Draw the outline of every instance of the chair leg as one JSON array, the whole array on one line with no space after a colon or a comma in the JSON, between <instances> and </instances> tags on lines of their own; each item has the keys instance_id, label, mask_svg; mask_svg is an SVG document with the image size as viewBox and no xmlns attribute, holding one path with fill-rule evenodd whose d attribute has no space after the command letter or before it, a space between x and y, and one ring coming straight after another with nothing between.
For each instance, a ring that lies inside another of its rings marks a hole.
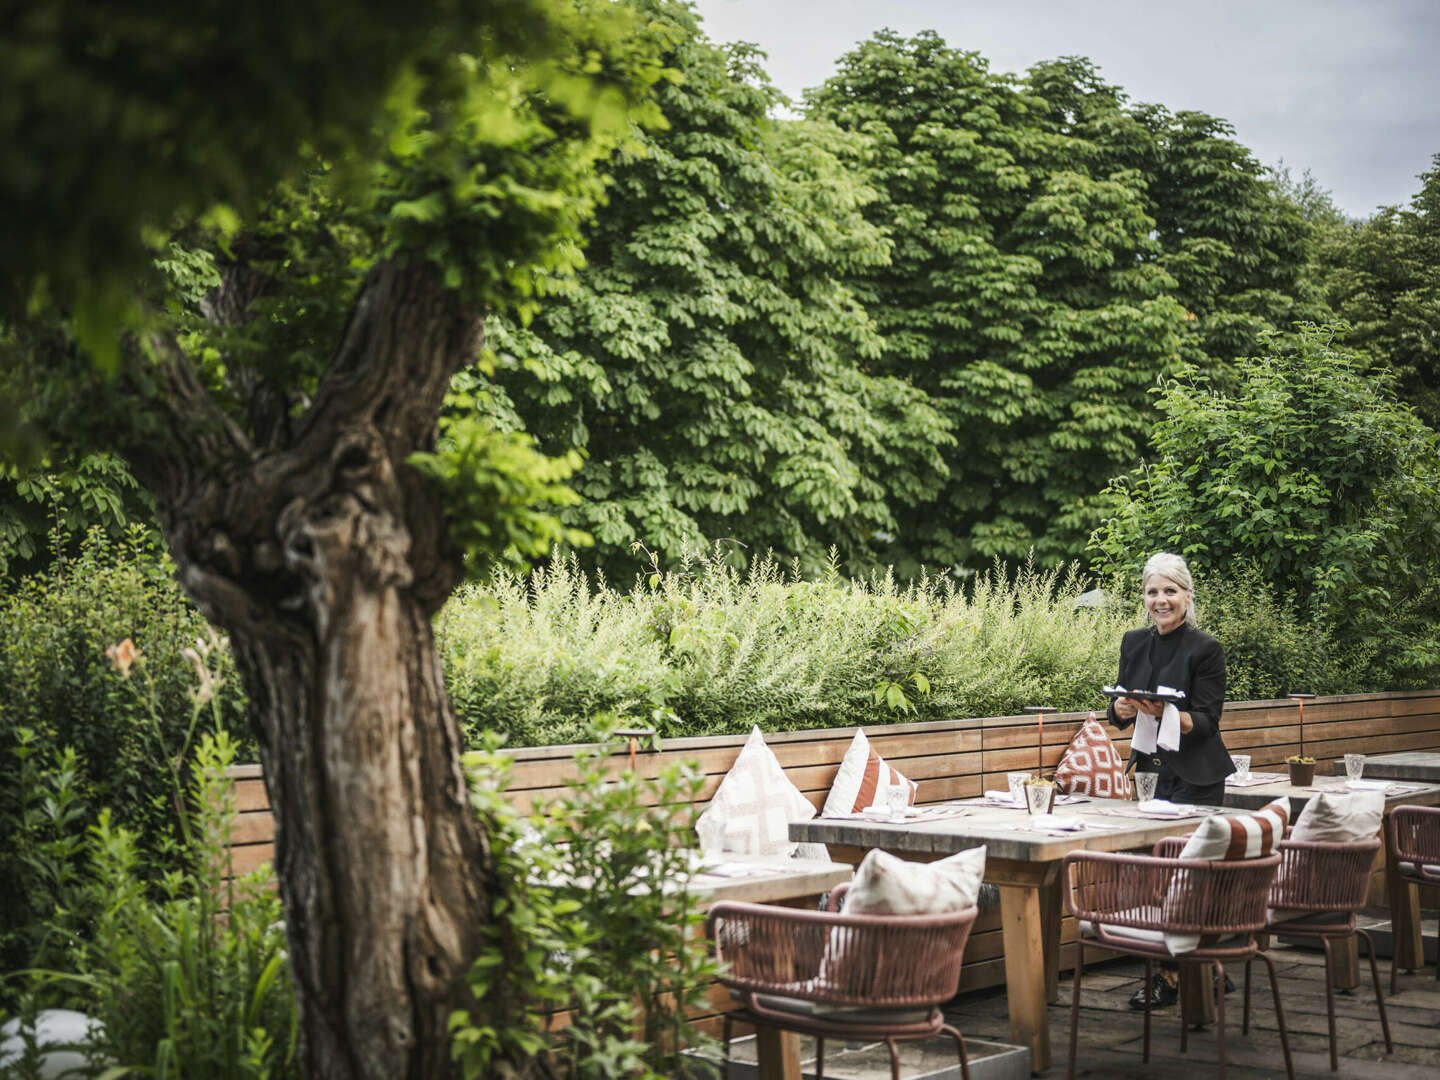
<instances>
[{"instance_id":1,"label":"chair leg","mask_svg":"<svg viewBox=\"0 0 1440 1080\"><path fill-rule=\"evenodd\" d=\"M1188 1050L1188 1033L1189 1025L1186 1015L1186 981L1177 969L1177 983L1179 991L1178 1001L1180 1018L1180 1049L1182 1053Z\"/></svg>"},{"instance_id":2,"label":"chair leg","mask_svg":"<svg viewBox=\"0 0 1440 1080\"><path fill-rule=\"evenodd\" d=\"M1288 1039L1287 1028L1278 986L1278 979L1273 960L1264 952L1258 954L1266 965L1276 1011L1277 1024L1280 1035L1288 1080L1294 1080L1294 1071Z\"/></svg>"},{"instance_id":3,"label":"chair leg","mask_svg":"<svg viewBox=\"0 0 1440 1080\"><path fill-rule=\"evenodd\" d=\"M1224 981L1225 976L1223 964L1217 959L1214 963L1216 974L1216 1027L1219 1061L1219 1074L1220 1080L1224 1080L1226 1069L1225 990Z\"/></svg>"},{"instance_id":4,"label":"chair leg","mask_svg":"<svg viewBox=\"0 0 1440 1080\"><path fill-rule=\"evenodd\" d=\"M886 1042L889 1049L891 1064L891 1076L892 1080L900 1080L900 1064L897 1044L895 1038L886 1038Z\"/></svg>"},{"instance_id":5,"label":"chair leg","mask_svg":"<svg viewBox=\"0 0 1440 1080\"><path fill-rule=\"evenodd\" d=\"M1381 990L1376 959L1374 942L1367 930L1356 928L1356 934L1366 942L1373 985L1385 1040L1387 1053L1393 1053L1393 1046L1384 999Z\"/></svg>"},{"instance_id":6,"label":"chair leg","mask_svg":"<svg viewBox=\"0 0 1440 1080\"><path fill-rule=\"evenodd\" d=\"M1148 1063L1150 1054L1151 1032L1151 1018L1150 989L1153 978L1153 962L1147 958L1145 964L1145 980L1143 1040L1142 1062Z\"/></svg>"},{"instance_id":7,"label":"chair leg","mask_svg":"<svg viewBox=\"0 0 1440 1080\"><path fill-rule=\"evenodd\" d=\"M1322 936L1321 940L1324 952L1325 964L1325 981L1330 1064L1331 1071L1338 1071L1338 1061L1336 1041L1336 1026L1334 1006L1333 967L1331 941L1328 936Z\"/></svg>"},{"instance_id":8,"label":"chair leg","mask_svg":"<svg viewBox=\"0 0 1440 1080\"><path fill-rule=\"evenodd\" d=\"M732 1039L733 1027L733 1021L731 1013L726 1012L723 1017L722 1025L723 1041L723 1058L724 1062L728 1063L730 1056L730 1048Z\"/></svg>"},{"instance_id":9,"label":"chair leg","mask_svg":"<svg viewBox=\"0 0 1440 1080\"><path fill-rule=\"evenodd\" d=\"M816 1064L816 1074L817 1080L824 1080L824 1040L823 1036L816 1036L816 1049L817 1053Z\"/></svg>"},{"instance_id":10,"label":"chair leg","mask_svg":"<svg viewBox=\"0 0 1440 1080\"><path fill-rule=\"evenodd\" d=\"M1249 1030L1250 1016L1251 977L1253 957L1247 957L1244 970L1244 986L1242 1020L1242 1034L1248 1034Z\"/></svg>"},{"instance_id":11,"label":"chair leg","mask_svg":"<svg viewBox=\"0 0 1440 1080\"><path fill-rule=\"evenodd\" d=\"M947 1023L941 1030L951 1035L956 1041L958 1045L960 1063L962 1072L962 1080L971 1080L966 1047L964 1038L960 1031Z\"/></svg>"},{"instance_id":12,"label":"chair leg","mask_svg":"<svg viewBox=\"0 0 1440 1080\"><path fill-rule=\"evenodd\" d=\"M1073 987L1069 1044L1069 1058L1067 1080L1074 1080L1075 1076L1078 1040L1079 1012L1084 956L1084 944L1077 939L1077 949L1073 980Z\"/></svg>"}]
</instances>

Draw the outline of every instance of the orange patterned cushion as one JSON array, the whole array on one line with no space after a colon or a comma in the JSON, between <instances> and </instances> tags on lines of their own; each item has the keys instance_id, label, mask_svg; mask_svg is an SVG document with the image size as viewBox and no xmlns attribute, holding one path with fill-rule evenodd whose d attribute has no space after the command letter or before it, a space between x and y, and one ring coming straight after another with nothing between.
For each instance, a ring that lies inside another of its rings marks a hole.
<instances>
[{"instance_id":1,"label":"orange patterned cushion","mask_svg":"<svg viewBox=\"0 0 1440 1080\"><path fill-rule=\"evenodd\" d=\"M1127 792L1128 786L1124 776L1124 763L1105 730L1092 712L1070 742L1055 772L1055 781L1060 793L1083 793L1102 798L1119 798Z\"/></svg>"}]
</instances>

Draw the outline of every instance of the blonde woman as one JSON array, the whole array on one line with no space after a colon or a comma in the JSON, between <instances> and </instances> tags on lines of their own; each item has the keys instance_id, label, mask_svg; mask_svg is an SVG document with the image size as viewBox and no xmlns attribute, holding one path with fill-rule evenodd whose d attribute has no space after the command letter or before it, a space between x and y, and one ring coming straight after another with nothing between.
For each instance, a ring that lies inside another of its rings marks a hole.
<instances>
[{"instance_id":1,"label":"blonde woman","mask_svg":"<svg viewBox=\"0 0 1440 1080\"><path fill-rule=\"evenodd\" d=\"M1226 687L1226 663L1220 642L1194 625L1194 582L1184 558L1163 551L1149 558L1142 575L1142 591L1151 626L1127 632L1122 638L1117 685L1142 695L1111 700L1108 720L1117 728L1128 729L1142 712L1152 714L1132 738L1131 759L1138 771L1158 773L1155 797L1188 804L1223 806L1225 779L1235 769L1219 732ZM1159 691L1164 687L1184 695L1178 705L1178 730L1165 724L1154 699L1144 699L1142 691ZM1175 970L1161 970L1148 988L1152 1007L1173 1004L1177 995ZM1131 1007L1144 1008L1144 986L1131 1000ZM1153 740L1154 746L1138 750L1135 745Z\"/></svg>"}]
</instances>

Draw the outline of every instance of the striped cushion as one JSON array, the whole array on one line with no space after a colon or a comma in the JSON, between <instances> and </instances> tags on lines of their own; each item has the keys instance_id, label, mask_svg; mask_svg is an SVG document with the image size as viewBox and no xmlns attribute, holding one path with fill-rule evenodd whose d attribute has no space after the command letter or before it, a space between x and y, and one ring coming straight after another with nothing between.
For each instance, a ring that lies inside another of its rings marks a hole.
<instances>
[{"instance_id":1,"label":"striped cushion","mask_svg":"<svg viewBox=\"0 0 1440 1080\"><path fill-rule=\"evenodd\" d=\"M1214 815L1206 818L1189 838L1179 857L1207 861L1232 861L1269 856L1274 851L1276 843L1283 838L1289 815L1289 798L1281 795L1253 814L1232 816ZM1194 951L1200 944L1199 935L1166 933L1164 937L1166 946L1172 955ZM1172 890L1180 886L1178 882L1171 885Z\"/></svg>"},{"instance_id":2,"label":"striped cushion","mask_svg":"<svg viewBox=\"0 0 1440 1080\"><path fill-rule=\"evenodd\" d=\"M905 787L907 805L914 804L917 786L884 761L871 746L863 730L857 730L842 761L822 811L823 816L842 816L859 812L872 806L887 807L888 789L899 786Z\"/></svg>"}]
</instances>

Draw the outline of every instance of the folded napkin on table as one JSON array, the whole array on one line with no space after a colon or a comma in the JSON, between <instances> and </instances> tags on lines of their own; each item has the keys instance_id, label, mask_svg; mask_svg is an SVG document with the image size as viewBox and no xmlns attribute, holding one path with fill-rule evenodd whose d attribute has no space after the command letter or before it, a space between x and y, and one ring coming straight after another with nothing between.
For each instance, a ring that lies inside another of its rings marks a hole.
<instances>
[{"instance_id":1,"label":"folded napkin on table","mask_svg":"<svg viewBox=\"0 0 1440 1080\"><path fill-rule=\"evenodd\" d=\"M1012 807L1025 805L1022 803L1016 803L1012 798L1011 793L1007 790L985 790L984 797L988 804Z\"/></svg>"},{"instance_id":2,"label":"folded napkin on table","mask_svg":"<svg viewBox=\"0 0 1440 1080\"><path fill-rule=\"evenodd\" d=\"M1184 816L1194 812L1191 806L1175 804L1168 800L1160 799L1153 799L1137 803L1137 810L1154 816Z\"/></svg>"},{"instance_id":3,"label":"folded napkin on table","mask_svg":"<svg viewBox=\"0 0 1440 1080\"><path fill-rule=\"evenodd\" d=\"M1082 818L1075 816L1063 816L1051 814L1033 815L1030 820L1031 828L1059 831L1079 831L1087 827L1087 822Z\"/></svg>"},{"instance_id":4,"label":"folded napkin on table","mask_svg":"<svg viewBox=\"0 0 1440 1080\"><path fill-rule=\"evenodd\" d=\"M1351 790L1387 790L1392 786L1392 782L1387 780L1372 780L1358 779L1356 780L1347 780L1345 786Z\"/></svg>"}]
</instances>

